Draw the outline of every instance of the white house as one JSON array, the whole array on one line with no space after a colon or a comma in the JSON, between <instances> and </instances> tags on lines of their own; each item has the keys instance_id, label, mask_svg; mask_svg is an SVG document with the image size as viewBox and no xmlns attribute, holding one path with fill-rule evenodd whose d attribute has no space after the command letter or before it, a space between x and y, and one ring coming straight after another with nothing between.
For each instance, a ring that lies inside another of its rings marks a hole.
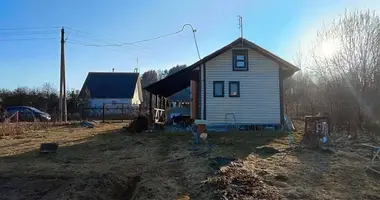
<instances>
[{"instance_id":1,"label":"white house","mask_svg":"<svg viewBox=\"0 0 380 200\"><path fill-rule=\"evenodd\" d=\"M293 75L299 69L295 66L253 43L243 38L238 39L207 56L190 66L168 77L145 88L149 92L166 97L190 85L191 87L191 116L195 119L203 119L212 124L222 124L232 120L238 124L253 125L283 125L284 121L283 90L283 80ZM175 84L172 87L169 83Z\"/></svg>"},{"instance_id":2,"label":"white house","mask_svg":"<svg viewBox=\"0 0 380 200\"><path fill-rule=\"evenodd\" d=\"M107 108L114 107L121 107L136 106L140 105L143 100L142 97L142 90L140 77L138 73L112 72L89 72L87 77L82 87L80 94L82 96L86 96L89 100L89 106L92 108L103 108L104 104Z\"/></svg>"}]
</instances>

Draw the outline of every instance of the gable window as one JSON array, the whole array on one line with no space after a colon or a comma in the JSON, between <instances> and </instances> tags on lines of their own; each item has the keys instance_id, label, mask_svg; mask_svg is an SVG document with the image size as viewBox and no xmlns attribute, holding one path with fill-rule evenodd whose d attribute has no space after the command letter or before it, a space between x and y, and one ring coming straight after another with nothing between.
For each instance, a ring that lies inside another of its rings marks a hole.
<instances>
[{"instance_id":1,"label":"gable window","mask_svg":"<svg viewBox=\"0 0 380 200\"><path fill-rule=\"evenodd\" d=\"M237 50L233 51L233 70L236 71L248 71L248 50Z\"/></svg>"},{"instance_id":2,"label":"gable window","mask_svg":"<svg viewBox=\"0 0 380 200\"><path fill-rule=\"evenodd\" d=\"M238 81L230 81L229 84L229 97L240 97L240 82Z\"/></svg>"},{"instance_id":3,"label":"gable window","mask_svg":"<svg viewBox=\"0 0 380 200\"><path fill-rule=\"evenodd\" d=\"M216 97L224 97L224 81L214 81L213 84L213 96Z\"/></svg>"}]
</instances>

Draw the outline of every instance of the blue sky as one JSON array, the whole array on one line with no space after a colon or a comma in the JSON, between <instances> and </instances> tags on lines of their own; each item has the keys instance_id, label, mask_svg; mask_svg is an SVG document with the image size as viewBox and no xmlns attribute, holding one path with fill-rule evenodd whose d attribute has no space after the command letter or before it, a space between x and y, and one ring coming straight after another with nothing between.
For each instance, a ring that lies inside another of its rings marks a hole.
<instances>
[{"instance_id":1,"label":"blue sky","mask_svg":"<svg viewBox=\"0 0 380 200\"><path fill-rule=\"evenodd\" d=\"M243 16L244 28L244 37L291 62L299 49L307 53L308 46L316 35L316 31L336 17L347 9L353 10L366 8L375 9L380 8L380 1L326 0L311 1L303 0L259 0L236 0L232 1L202 0L180 1L176 0L148 1L143 0L137 1L115 0L110 1L92 0L68 0L64 1L42 0L27 1L15 0L2 0L0 4L0 88L6 88L13 89L19 86L38 87L45 83L51 83L58 89L60 55L59 26L66 26L67 40L75 41L84 44L111 44L121 42L130 42L154 37L179 30L186 23L192 24L197 30L197 36L201 57L205 56L239 37L237 15ZM80 88L86 76L89 71L120 71L126 72L131 71L136 67L138 58L141 72L151 69L166 69L179 64L185 64L190 65L198 59L192 36L191 30L187 28L179 34L157 40L135 45L126 45L120 48L92 47L69 43L66 43L66 52L67 88ZM34 38L54 38L37 40Z\"/></svg>"}]
</instances>

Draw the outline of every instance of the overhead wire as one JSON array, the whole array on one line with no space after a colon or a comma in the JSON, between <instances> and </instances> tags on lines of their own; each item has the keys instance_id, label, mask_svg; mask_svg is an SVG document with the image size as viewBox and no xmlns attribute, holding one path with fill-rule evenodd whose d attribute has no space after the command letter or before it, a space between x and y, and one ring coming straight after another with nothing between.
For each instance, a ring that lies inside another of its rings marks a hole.
<instances>
[{"instance_id":1,"label":"overhead wire","mask_svg":"<svg viewBox=\"0 0 380 200\"><path fill-rule=\"evenodd\" d=\"M83 43L79 41L71 40L66 40L65 42L72 44L86 46L91 46L95 47L104 48L109 50L123 53L138 56L135 54L124 51L116 49L108 48L105 47L100 45L90 45Z\"/></svg>"},{"instance_id":2,"label":"overhead wire","mask_svg":"<svg viewBox=\"0 0 380 200\"><path fill-rule=\"evenodd\" d=\"M99 37L93 37L90 33L69 27L62 27L54 26L49 28L45 27L35 27L13 28L0 28L0 36L7 38L2 38L0 37L0 41L26 41L39 40L43 40L58 39L55 37L27 38L15 38L16 36L37 35L47 35L57 33L52 29L66 28L72 32L79 33L87 37L92 38L99 39ZM185 27L189 26L192 30L193 34L193 38L199 59L201 59L195 33L196 31L191 24L184 24L180 30L162 35L156 37L130 42L121 42L117 40L111 39L118 43L102 44L94 44L81 42L66 38L66 42L70 43L84 46L103 47L122 47L126 45L130 45L136 47L135 44L137 44L156 40L178 34L184 31ZM119 50L107 48L114 51L119 51ZM120 51L120 52L128 53L124 51ZM100 39L104 41L106 40Z\"/></svg>"},{"instance_id":3,"label":"overhead wire","mask_svg":"<svg viewBox=\"0 0 380 200\"><path fill-rule=\"evenodd\" d=\"M64 27L69 31L67 31L68 39L69 40L76 42L78 42L71 39L72 37L76 38L78 37L93 40L89 42L88 41L84 41L80 42L85 45L83 46L95 46L97 47L102 46L106 46L110 43L115 43L115 42L119 43L123 43L119 40L111 38L107 38L96 36L95 36L92 34L82 31L68 27ZM137 48L135 49L142 50L148 52L152 52L153 50L148 48L135 45L130 45L130 47ZM93 42L94 40L95 42L95 43Z\"/></svg>"},{"instance_id":4,"label":"overhead wire","mask_svg":"<svg viewBox=\"0 0 380 200\"><path fill-rule=\"evenodd\" d=\"M0 35L3 36L7 36L28 35L39 35L43 34L41 35L48 34L57 34L57 31L49 30L45 31L37 31L27 32L23 31L11 32L1 32L0 30Z\"/></svg>"},{"instance_id":5,"label":"overhead wire","mask_svg":"<svg viewBox=\"0 0 380 200\"><path fill-rule=\"evenodd\" d=\"M56 32L58 31L54 30L56 28L16 28L6 29L2 28L4 29L0 29L0 41L25 41L40 40L44 40L57 39L57 37L52 37L52 35L58 33Z\"/></svg>"},{"instance_id":6,"label":"overhead wire","mask_svg":"<svg viewBox=\"0 0 380 200\"><path fill-rule=\"evenodd\" d=\"M50 38L12 38L0 39L0 41L29 41L40 40L44 40L59 39L56 37L52 37Z\"/></svg>"},{"instance_id":7,"label":"overhead wire","mask_svg":"<svg viewBox=\"0 0 380 200\"><path fill-rule=\"evenodd\" d=\"M63 28L58 26L54 26L52 27L31 27L15 28L0 28L0 31L7 31L22 30L28 31L29 30L37 30L46 29L44 30L49 29L56 29Z\"/></svg>"},{"instance_id":8,"label":"overhead wire","mask_svg":"<svg viewBox=\"0 0 380 200\"><path fill-rule=\"evenodd\" d=\"M127 45L133 45L145 42L153 41L156 40L170 36L178 34L184 31L185 27L189 26L192 30L193 36L194 41L197 52L198 58L201 59L198 45L195 33L196 31L191 24L184 24L180 30L166 34L151 38L147 39L140 40L131 42L125 42L117 44L118 43L110 44L104 44L106 45L98 44L86 44L83 46L90 46L101 47L99 46L110 47L114 46L117 47L121 47ZM74 31L88 35L90 35L89 33L75 29L68 27L70 30Z\"/></svg>"}]
</instances>

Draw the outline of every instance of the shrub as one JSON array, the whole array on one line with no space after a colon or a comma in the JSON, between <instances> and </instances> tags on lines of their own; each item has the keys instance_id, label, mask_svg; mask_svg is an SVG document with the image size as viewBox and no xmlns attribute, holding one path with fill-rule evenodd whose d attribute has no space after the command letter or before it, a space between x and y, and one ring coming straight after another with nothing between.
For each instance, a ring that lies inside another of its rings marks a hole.
<instances>
[{"instance_id":1,"label":"shrub","mask_svg":"<svg viewBox=\"0 0 380 200\"><path fill-rule=\"evenodd\" d=\"M130 131L134 133L140 133L148 129L149 121L147 117L145 116L139 115L141 116L138 116L130 123L128 128L129 130Z\"/></svg>"}]
</instances>

